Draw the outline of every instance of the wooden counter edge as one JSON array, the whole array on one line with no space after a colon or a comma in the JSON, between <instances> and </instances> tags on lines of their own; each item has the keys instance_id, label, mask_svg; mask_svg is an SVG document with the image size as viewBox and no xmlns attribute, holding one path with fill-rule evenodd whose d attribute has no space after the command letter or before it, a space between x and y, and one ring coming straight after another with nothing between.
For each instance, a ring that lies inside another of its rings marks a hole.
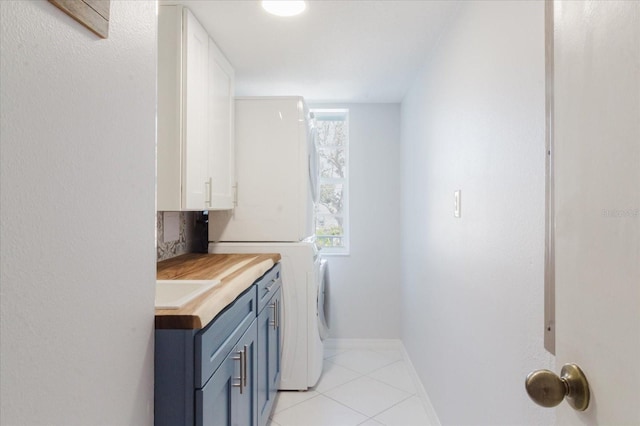
<instances>
[{"instance_id":1,"label":"wooden counter edge","mask_svg":"<svg viewBox=\"0 0 640 426\"><path fill-rule=\"evenodd\" d=\"M244 262L248 259L251 259L246 264L226 276L223 271L217 271L216 276L224 275L221 280L221 284L208 291L187 304L181 308L176 310L166 310L156 309L155 318L155 329L201 329L226 309L233 301L256 281L280 261L282 257L277 253L257 253L238 256L237 263ZM215 312L211 318L204 318L197 312L199 306L204 304L209 297L215 297L225 284L229 283L250 269L264 263L271 264L261 273L256 275L247 285L240 289L232 300L216 312ZM181 256L184 260L194 262L192 261L201 262L208 257L215 257L224 255L208 254L203 254L197 255L191 254ZM192 269L189 273L181 274L178 278L185 279L189 279L194 272ZM179 259L171 263L179 265ZM227 269L232 269L234 265L227 265ZM197 279L205 279L201 275Z\"/></svg>"}]
</instances>

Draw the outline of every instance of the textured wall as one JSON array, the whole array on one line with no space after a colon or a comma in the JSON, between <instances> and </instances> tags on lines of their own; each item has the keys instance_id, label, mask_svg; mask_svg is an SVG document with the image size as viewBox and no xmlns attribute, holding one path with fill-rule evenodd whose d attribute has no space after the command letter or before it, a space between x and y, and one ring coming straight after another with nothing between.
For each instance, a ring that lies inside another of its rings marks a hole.
<instances>
[{"instance_id":1,"label":"textured wall","mask_svg":"<svg viewBox=\"0 0 640 426\"><path fill-rule=\"evenodd\" d=\"M103 41L47 1L0 1L1 220L0 269L1 354L0 360L1 390L0 424L6 425L150 425L153 419L153 334L155 255L154 239L156 19L156 3L144 1L111 1L110 37Z\"/></svg>"},{"instance_id":2,"label":"textured wall","mask_svg":"<svg viewBox=\"0 0 640 426\"><path fill-rule=\"evenodd\" d=\"M169 226L177 225L166 220L168 212L158 212L156 216L157 256L158 261L169 259L187 253L206 253L208 246L208 214L203 214L204 212L188 212L170 212L178 217L177 229L168 229ZM170 234L179 236L177 239L171 239Z\"/></svg>"},{"instance_id":3,"label":"textured wall","mask_svg":"<svg viewBox=\"0 0 640 426\"><path fill-rule=\"evenodd\" d=\"M400 239L400 161L400 108L399 104L335 104L311 106L342 108L349 108L349 164L350 256L329 256L331 281L330 296L330 306L331 338L400 338Z\"/></svg>"},{"instance_id":4,"label":"textured wall","mask_svg":"<svg viewBox=\"0 0 640 426\"><path fill-rule=\"evenodd\" d=\"M403 340L443 425L501 425L552 424L554 411L540 408L528 399L523 384L528 371L552 366L553 358L543 350L544 176L544 2L498 2L478 1L465 3L402 103L402 202ZM462 218L453 218L454 190L462 189Z\"/></svg>"}]
</instances>

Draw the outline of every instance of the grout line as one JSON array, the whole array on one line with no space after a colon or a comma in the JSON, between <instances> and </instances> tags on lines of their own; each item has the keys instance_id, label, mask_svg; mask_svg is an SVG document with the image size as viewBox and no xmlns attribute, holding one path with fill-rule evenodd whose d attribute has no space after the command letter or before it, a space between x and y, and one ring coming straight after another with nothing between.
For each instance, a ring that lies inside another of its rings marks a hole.
<instances>
[{"instance_id":1,"label":"grout line","mask_svg":"<svg viewBox=\"0 0 640 426\"><path fill-rule=\"evenodd\" d=\"M357 372L359 376L349 381L326 390L325 392L328 392L342 386L364 377L368 378L389 387L407 394L403 399L395 403L389 407L371 416L345 404L341 402L322 392L320 393L324 396L346 407L363 415L368 417L368 419L375 420L374 417L381 414L389 409L390 409L414 396L417 396L416 392L412 393L408 392L405 390L376 379L367 375L372 373L395 363L400 362L405 363L403 359L401 359L392 362L392 363L379 368L369 373L361 373Z\"/></svg>"},{"instance_id":2,"label":"grout line","mask_svg":"<svg viewBox=\"0 0 640 426\"><path fill-rule=\"evenodd\" d=\"M347 350L351 349L358 350L387 350L394 349L402 351L403 346L401 340L397 339L342 339L330 338L325 340L325 347L332 350Z\"/></svg>"},{"instance_id":3,"label":"grout line","mask_svg":"<svg viewBox=\"0 0 640 426\"><path fill-rule=\"evenodd\" d=\"M322 394L316 391L317 395L315 395L311 397L298 402L292 405L277 412L274 409L271 414L270 419L275 415L281 413L290 409L300 404L311 400L318 397L318 396L322 395ZM297 392L295 391L284 391L287 392ZM277 400L276 402L276 407L277 405ZM277 391L280 392L282 391Z\"/></svg>"},{"instance_id":4,"label":"grout line","mask_svg":"<svg viewBox=\"0 0 640 426\"><path fill-rule=\"evenodd\" d=\"M377 413L372 417L375 421L375 418L374 417L378 416L383 413L389 410L407 400L414 396L412 395L408 395L408 396L389 407Z\"/></svg>"},{"instance_id":5,"label":"grout line","mask_svg":"<svg viewBox=\"0 0 640 426\"><path fill-rule=\"evenodd\" d=\"M329 392L339 387L347 384L359 379L360 378L364 376L362 375L359 376L352 379L342 383L338 385L336 385L323 391L315 391L322 395L325 395L326 392Z\"/></svg>"},{"instance_id":6,"label":"grout line","mask_svg":"<svg viewBox=\"0 0 640 426\"><path fill-rule=\"evenodd\" d=\"M298 405L312 400L322 396L354 412L366 417L363 423L369 420L382 423L375 418L414 397L418 398L427 416L433 425L440 425L439 420L413 365L405 348L401 341L386 340L381 342L370 340L357 340L342 342L332 342L334 346L331 350L340 351L329 357L323 357L324 361L345 369L358 375L352 379L338 385L319 391L312 387L308 391L314 391L316 395L296 403L284 409L280 410L277 414L282 413ZM404 398L378 413L370 416L325 394L363 377L365 377L407 394ZM365 374L331 360L336 356L353 351L369 351L381 355L386 355L380 351L397 351L400 357L389 362ZM405 366L415 390L411 392L370 376L372 374L380 370L400 362ZM280 426L272 417L276 415L275 409L269 417L274 426ZM358 343L364 343L364 346L357 346Z\"/></svg>"},{"instance_id":7,"label":"grout line","mask_svg":"<svg viewBox=\"0 0 640 426\"><path fill-rule=\"evenodd\" d=\"M368 414L361 412L360 411L341 402L327 395L322 395L329 399L353 411L366 417L368 421L369 417L370 418Z\"/></svg>"},{"instance_id":8,"label":"grout line","mask_svg":"<svg viewBox=\"0 0 640 426\"><path fill-rule=\"evenodd\" d=\"M346 367L340 366L339 364L335 364L337 365L348 370L353 372L359 375L359 376L344 382L338 385L336 385L327 389L323 391L319 391L314 388L310 388L312 389L319 393L324 395L325 393L330 391L345 384L350 383L364 376L363 374L350 369Z\"/></svg>"},{"instance_id":9,"label":"grout line","mask_svg":"<svg viewBox=\"0 0 640 426\"><path fill-rule=\"evenodd\" d=\"M366 421L370 419L370 417L366 414L359 411L341 402L334 399L327 395L323 394L319 394L319 395L313 397L307 400L301 402L305 402L316 398L320 396L322 396L358 414L362 415L366 417ZM293 407L293 406L281 411L283 412ZM297 405L299 404L294 404Z\"/></svg>"},{"instance_id":10,"label":"grout line","mask_svg":"<svg viewBox=\"0 0 640 426\"><path fill-rule=\"evenodd\" d=\"M392 349L390 350L397 350L400 355L400 359L389 360L387 363L375 368L374 370L364 373L355 370L349 367L343 365L330 359L325 359L325 360L344 368L362 375L367 375L376 371L383 368L387 367L392 364L399 361L404 361L404 356L402 350ZM360 349L356 348L352 348L344 351L342 354L345 354L351 351L356 351L354 350L371 352L384 357L384 354L379 352L379 350L367 348L362 348ZM333 357L340 355L341 354L337 354ZM386 349L379 349L382 350L388 350Z\"/></svg>"},{"instance_id":11,"label":"grout line","mask_svg":"<svg viewBox=\"0 0 640 426\"><path fill-rule=\"evenodd\" d=\"M408 396L400 401L399 401L386 409L376 414L374 414L376 415L370 418L380 423L382 423L376 419L374 418L390 410L400 404L415 396L416 395L410 395Z\"/></svg>"},{"instance_id":12,"label":"grout line","mask_svg":"<svg viewBox=\"0 0 640 426\"><path fill-rule=\"evenodd\" d=\"M389 383L383 381L374 377L368 375L365 377L367 377L380 383L384 384L393 388L397 390L399 390L405 393L409 394L413 396L417 396L417 391L415 390L412 392L410 392L405 389L403 389Z\"/></svg>"},{"instance_id":13,"label":"grout line","mask_svg":"<svg viewBox=\"0 0 640 426\"><path fill-rule=\"evenodd\" d=\"M373 373L382 369L388 367L393 364L397 362L404 362L403 358L398 360L392 361L391 362L373 370L367 373L364 373L367 375Z\"/></svg>"},{"instance_id":14,"label":"grout line","mask_svg":"<svg viewBox=\"0 0 640 426\"><path fill-rule=\"evenodd\" d=\"M334 361L328 359L324 361L327 361L335 365L348 370L357 374L363 375L361 374L364 374L351 368L340 364Z\"/></svg>"}]
</instances>

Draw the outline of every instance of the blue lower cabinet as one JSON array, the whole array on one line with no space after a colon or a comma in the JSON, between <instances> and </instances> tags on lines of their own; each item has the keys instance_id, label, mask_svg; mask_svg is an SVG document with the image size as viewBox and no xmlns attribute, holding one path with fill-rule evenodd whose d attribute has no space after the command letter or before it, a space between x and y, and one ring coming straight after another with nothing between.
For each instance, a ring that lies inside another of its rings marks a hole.
<instances>
[{"instance_id":1,"label":"blue lower cabinet","mask_svg":"<svg viewBox=\"0 0 640 426\"><path fill-rule=\"evenodd\" d=\"M195 425L200 426L219 426L230 425L245 426L257 424L257 395L256 380L257 370L256 366L257 358L257 324L255 320L250 327L203 388L196 390L195 401Z\"/></svg>"},{"instance_id":2,"label":"blue lower cabinet","mask_svg":"<svg viewBox=\"0 0 640 426\"><path fill-rule=\"evenodd\" d=\"M155 331L155 352L154 411L154 425L159 426L169 426L194 425L194 337L198 330L160 329Z\"/></svg>"},{"instance_id":3,"label":"blue lower cabinet","mask_svg":"<svg viewBox=\"0 0 640 426\"><path fill-rule=\"evenodd\" d=\"M232 410L233 420L230 424L239 426L250 425L257 425L257 357L258 353L257 336L257 324L255 320L253 325L241 340L238 345L236 354L242 352L244 358L243 389L243 393L236 392L237 399L233 399Z\"/></svg>"},{"instance_id":4,"label":"blue lower cabinet","mask_svg":"<svg viewBox=\"0 0 640 426\"><path fill-rule=\"evenodd\" d=\"M195 399L196 403L196 425L231 425L233 417L232 411L233 399L233 395L236 390L234 384L237 386L239 374L236 361L230 356L224 360L222 364L203 389L196 390Z\"/></svg>"},{"instance_id":5,"label":"blue lower cabinet","mask_svg":"<svg viewBox=\"0 0 640 426\"><path fill-rule=\"evenodd\" d=\"M243 293L202 330L158 329L155 333L155 381L154 410L156 426L262 426L266 424L273 405L280 378L281 329L280 320L281 281L280 276L280 264L276 265ZM259 294L263 294L261 303L262 309L258 315Z\"/></svg>"},{"instance_id":6,"label":"blue lower cabinet","mask_svg":"<svg viewBox=\"0 0 640 426\"><path fill-rule=\"evenodd\" d=\"M260 350L258 356L258 361L257 365L258 369L258 425L263 426L267 424L275 399L280 382L281 370L280 359L281 361L281 289L279 288L272 294L272 298L268 301L263 309L258 315L257 323L258 329L258 343Z\"/></svg>"},{"instance_id":7,"label":"blue lower cabinet","mask_svg":"<svg viewBox=\"0 0 640 426\"><path fill-rule=\"evenodd\" d=\"M267 346L269 363L269 372L268 376L269 380L269 391L271 403L272 404L277 394L277 391L280 385L281 372L282 342L282 325L281 321L282 317L281 311L282 293L280 289L273 298L276 303L276 326L269 329L269 341ZM271 409L272 405L270 405L269 412Z\"/></svg>"}]
</instances>

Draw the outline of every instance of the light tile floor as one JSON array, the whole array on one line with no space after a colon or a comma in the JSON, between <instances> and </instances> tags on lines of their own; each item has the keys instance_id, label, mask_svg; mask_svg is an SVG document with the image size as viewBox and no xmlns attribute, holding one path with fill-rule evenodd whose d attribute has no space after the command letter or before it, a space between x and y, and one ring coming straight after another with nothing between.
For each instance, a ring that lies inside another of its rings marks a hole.
<instances>
[{"instance_id":1,"label":"light tile floor","mask_svg":"<svg viewBox=\"0 0 640 426\"><path fill-rule=\"evenodd\" d=\"M390 350L349 349L351 350L326 350L323 372L318 384L307 392L289 391L282 391L278 393L270 422L271 426L353 426L357 425L418 426L429 426L430 422L400 351Z\"/></svg>"}]
</instances>

